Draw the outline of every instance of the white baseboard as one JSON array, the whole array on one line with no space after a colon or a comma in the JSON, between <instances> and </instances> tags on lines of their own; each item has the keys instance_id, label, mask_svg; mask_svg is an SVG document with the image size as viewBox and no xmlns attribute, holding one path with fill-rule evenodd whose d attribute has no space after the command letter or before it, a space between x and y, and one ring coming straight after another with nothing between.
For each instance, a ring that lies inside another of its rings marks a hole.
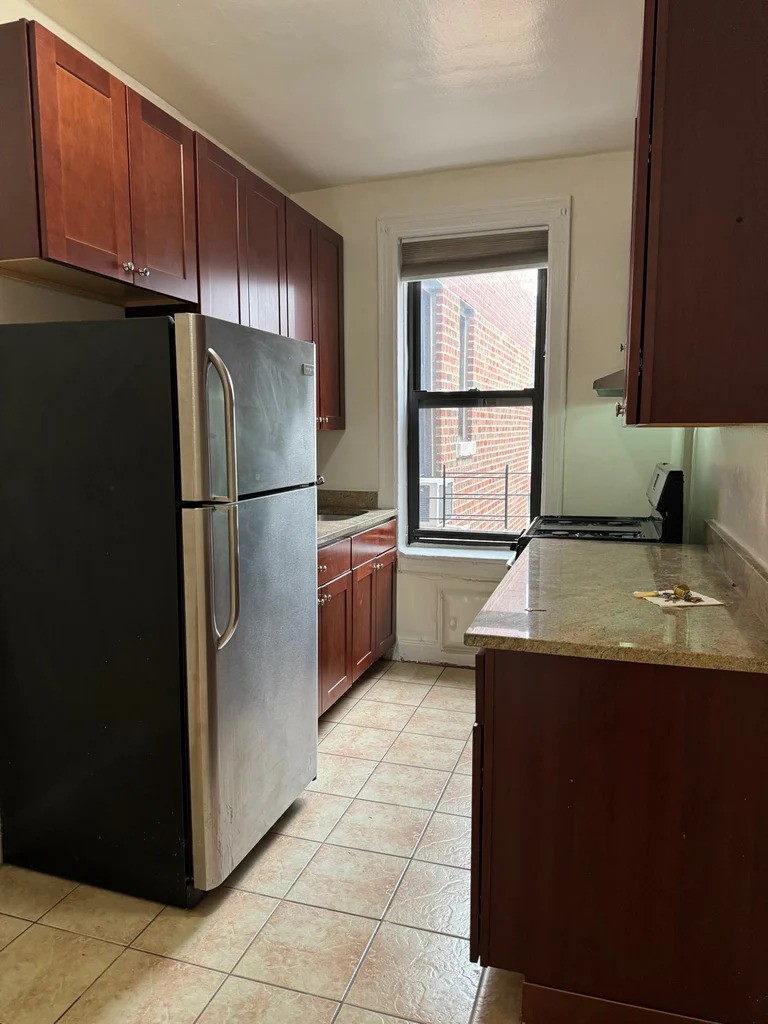
<instances>
[{"instance_id":1,"label":"white baseboard","mask_svg":"<svg viewBox=\"0 0 768 1024\"><path fill-rule=\"evenodd\" d=\"M474 667L476 651L468 648L465 653L454 650L445 650L437 643L433 643L405 640L398 640L390 655L393 660L425 663L430 664L442 664L460 667Z\"/></svg>"}]
</instances>

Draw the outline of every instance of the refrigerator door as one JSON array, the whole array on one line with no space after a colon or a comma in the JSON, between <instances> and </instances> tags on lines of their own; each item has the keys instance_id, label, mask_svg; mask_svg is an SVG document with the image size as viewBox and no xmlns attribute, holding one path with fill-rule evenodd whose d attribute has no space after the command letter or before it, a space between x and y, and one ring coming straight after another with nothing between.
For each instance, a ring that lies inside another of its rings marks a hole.
<instances>
[{"instance_id":1,"label":"refrigerator door","mask_svg":"<svg viewBox=\"0 0 768 1024\"><path fill-rule=\"evenodd\" d=\"M175 318L175 337L182 501L189 503L230 502L253 495L315 482L315 352L312 344L193 314L178 314Z\"/></svg>"},{"instance_id":2,"label":"refrigerator door","mask_svg":"<svg viewBox=\"0 0 768 1024\"><path fill-rule=\"evenodd\" d=\"M313 487L250 499L238 505L182 509L182 515L189 730L193 885L207 891L220 885L317 774L316 491Z\"/></svg>"}]
</instances>

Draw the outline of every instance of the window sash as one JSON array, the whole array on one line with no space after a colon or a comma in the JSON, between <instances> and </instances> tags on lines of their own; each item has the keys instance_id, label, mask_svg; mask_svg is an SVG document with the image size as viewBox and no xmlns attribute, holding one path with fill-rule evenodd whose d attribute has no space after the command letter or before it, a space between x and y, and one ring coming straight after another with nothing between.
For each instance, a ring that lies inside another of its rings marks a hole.
<instances>
[{"instance_id":1,"label":"window sash","mask_svg":"<svg viewBox=\"0 0 768 1024\"><path fill-rule=\"evenodd\" d=\"M540 515L543 466L544 387L544 340L546 328L546 300L547 270L539 270L536 318L536 349L533 387L515 390L481 391L474 389L463 391L445 391L423 390L421 386L422 360L421 331L421 282L410 282L407 287L408 352L409 356L408 374L407 495L408 519L408 543L418 542L479 547L507 545L513 548L521 532L453 531L449 529L421 528L420 523L420 462L422 438L420 413L422 409L449 408L461 409L526 406L532 408L530 518Z\"/></svg>"}]
</instances>

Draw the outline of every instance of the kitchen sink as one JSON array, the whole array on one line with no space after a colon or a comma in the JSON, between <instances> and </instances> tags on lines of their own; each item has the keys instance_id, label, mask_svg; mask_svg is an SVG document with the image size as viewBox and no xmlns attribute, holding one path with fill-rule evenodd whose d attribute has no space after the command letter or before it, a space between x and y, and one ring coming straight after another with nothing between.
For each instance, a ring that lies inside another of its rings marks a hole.
<instances>
[{"instance_id":1,"label":"kitchen sink","mask_svg":"<svg viewBox=\"0 0 768 1024\"><path fill-rule=\"evenodd\" d=\"M354 511L342 513L318 513L317 518L319 522L336 522L354 518L366 514L364 510L362 511Z\"/></svg>"}]
</instances>

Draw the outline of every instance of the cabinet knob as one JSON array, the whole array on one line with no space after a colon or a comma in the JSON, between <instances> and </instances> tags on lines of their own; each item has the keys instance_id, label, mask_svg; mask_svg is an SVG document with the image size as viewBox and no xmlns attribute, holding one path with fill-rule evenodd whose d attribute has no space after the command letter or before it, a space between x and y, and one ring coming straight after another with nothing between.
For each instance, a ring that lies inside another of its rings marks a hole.
<instances>
[{"instance_id":1,"label":"cabinet knob","mask_svg":"<svg viewBox=\"0 0 768 1024\"><path fill-rule=\"evenodd\" d=\"M318 565L318 572L326 572L328 568L327 565Z\"/></svg>"},{"instance_id":2,"label":"cabinet knob","mask_svg":"<svg viewBox=\"0 0 768 1024\"><path fill-rule=\"evenodd\" d=\"M319 606L323 606L326 602L326 600L325 595L318 595L317 601Z\"/></svg>"},{"instance_id":3,"label":"cabinet knob","mask_svg":"<svg viewBox=\"0 0 768 1024\"><path fill-rule=\"evenodd\" d=\"M617 402L615 408L615 414L618 418L626 414L626 404L621 402Z\"/></svg>"},{"instance_id":4,"label":"cabinet knob","mask_svg":"<svg viewBox=\"0 0 768 1024\"><path fill-rule=\"evenodd\" d=\"M122 263L122 268L125 273L132 273L135 269L135 264L131 261L127 261Z\"/></svg>"},{"instance_id":5,"label":"cabinet knob","mask_svg":"<svg viewBox=\"0 0 768 1024\"><path fill-rule=\"evenodd\" d=\"M138 270L139 276L146 278L150 277L151 270L147 267L143 267Z\"/></svg>"}]
</instances>

